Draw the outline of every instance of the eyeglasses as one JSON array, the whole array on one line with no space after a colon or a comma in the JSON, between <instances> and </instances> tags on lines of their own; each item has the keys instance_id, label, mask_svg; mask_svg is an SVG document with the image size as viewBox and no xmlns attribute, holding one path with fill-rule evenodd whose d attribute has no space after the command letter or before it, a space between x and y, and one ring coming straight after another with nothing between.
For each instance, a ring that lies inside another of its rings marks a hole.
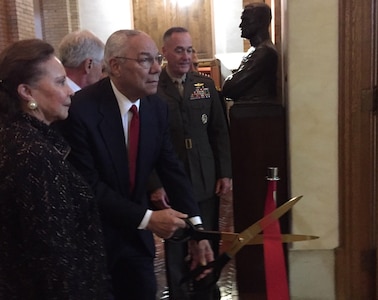
<instances>
[{"instance_id":1,"label":"eyeglasses","mask_svg":"<svg viewBox=\"0 0 378 300\"><path fill-rule=\"evenodd\" d=\"M146 56L142 58L131 58L120 56L116 56L115 58L119 59L132 60L137 61L139 65L145 69L150 69L154 63L156 61L161 67L163 60L163 55L160 54L155 57L151 56Z\"/></svg>"}]
</instances>

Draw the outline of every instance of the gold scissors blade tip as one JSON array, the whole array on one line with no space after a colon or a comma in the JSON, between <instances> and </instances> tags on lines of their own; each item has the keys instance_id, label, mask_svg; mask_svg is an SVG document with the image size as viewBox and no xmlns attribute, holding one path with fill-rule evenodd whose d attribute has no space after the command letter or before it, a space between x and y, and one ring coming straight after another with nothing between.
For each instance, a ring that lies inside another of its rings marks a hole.
<instances>
[{"instance_id":1,"label":"gold scissors blade tip","mask_svg":"<svg viewBox=\"0 0 378 300\"><path fill-rule=\"evenodd\" d=\"M268 226L277 220L294 206L303 196L297 196L292 198L279 207L256 222L240 233L229 249L226 253L231 257L235 256L238 251L243 247L248 244L251 240Z\"/></svg>"},{"instance_id":2,"label":"gold scissors blade tip","mask_svg":"<svg viewBox=\"0 0 378 300\"><path fill-rule=\"evenodd\" d=\"M288 234L284 233L279 236L279 237L280 238L282 243L289 243L303 241L307 241L317 239L320 237L318 236L299 234ZM253 245L264 244L264 241L268 240L277 239L278 237L274 236L267 236L261 233L257 235L245 245ZM239 234L231 232L222 232L222 236L221 240L226 243L230 243L235 241L239 235Z\"/></svg>"}]
</instances>

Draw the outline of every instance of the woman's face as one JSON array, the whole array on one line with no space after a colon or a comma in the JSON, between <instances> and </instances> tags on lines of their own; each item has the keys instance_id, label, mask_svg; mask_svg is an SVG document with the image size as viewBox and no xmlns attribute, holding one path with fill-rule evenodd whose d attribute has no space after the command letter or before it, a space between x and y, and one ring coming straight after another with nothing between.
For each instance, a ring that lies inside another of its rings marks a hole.
<instances>
[{"instance_id":1,"label":"woman's face","mask_svg":"<svg viewBox=\"0 0 378 300\"><path fill-rule=\"evenodd\" d=\"M43 73L42 77L35 83L29 86L31 99L34 99L38 106L35 110L30 110L29 108L25 108L26 112L36 117L47 124L50 124L55 121L59 120L63 120L67 118L71 100L70 96L73 95L73 92L67 83L65 70L60 61L53 55L49 60L41 64L41 66Z\"/></svg>"}]
</instances>

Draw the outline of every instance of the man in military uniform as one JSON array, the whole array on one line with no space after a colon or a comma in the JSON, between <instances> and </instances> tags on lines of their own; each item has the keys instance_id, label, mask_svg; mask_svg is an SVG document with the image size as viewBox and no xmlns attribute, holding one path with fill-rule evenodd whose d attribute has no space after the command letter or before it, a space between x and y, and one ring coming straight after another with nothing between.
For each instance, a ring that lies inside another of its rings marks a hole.
<instances>
[{"instance_id":1,"label":"man in military uniform","mask_svg":"<svg viewBox=\"0 0 378 300\"><path fill-rule=\"evenodd\" d=\"M168 102L170 111L170 130L173 143L178 155L190 177L194 189L195 195L200 207L203 227L208 230L219 230L219 197L229 192L231 188L231 164L229 138L227 123L218 93L211 78L192 71L192 54L193 50L191 36L185 28L179 27L174 27L167 30L162 38L164 43L162 51L167 63L160 76L158 88L158 94ZM186 244L179 244L167 241L165 245L166 268L170 299L194 299L199 300L220 299L219 289L215 285L204 292L194 282L190 290L186 287L180 286L179 281L188 269L188 262L184 261L188 256ZM167 207L169 203L162 186L155 181L152 189L151 200L159 207ZM218 252L218 244L214 244L213 249L215 257Z\"/></svg>"}]
</instances>

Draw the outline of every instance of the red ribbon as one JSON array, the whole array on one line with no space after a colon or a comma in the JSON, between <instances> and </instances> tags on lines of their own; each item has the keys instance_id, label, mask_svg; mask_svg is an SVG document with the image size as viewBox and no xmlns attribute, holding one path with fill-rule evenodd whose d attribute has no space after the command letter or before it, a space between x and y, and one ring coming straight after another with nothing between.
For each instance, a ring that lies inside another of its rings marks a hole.
<instances>
[{"instance_id":1,"label":"red ribbon","mask_svg":"<svg viewBox=\"0 0 378 300\"><path fill-rule=\"evenodd\" d=\"M263 233L264 237L264 256L266 280L267 300L290 300L286 268L283 246L281 239L281 233L279 220L277 220L266 228L265 228ZM276 209L276 194L277 184L276 180L268 180L268 188L265 205L265 215Z\"/></svg>"}]
</instances>

